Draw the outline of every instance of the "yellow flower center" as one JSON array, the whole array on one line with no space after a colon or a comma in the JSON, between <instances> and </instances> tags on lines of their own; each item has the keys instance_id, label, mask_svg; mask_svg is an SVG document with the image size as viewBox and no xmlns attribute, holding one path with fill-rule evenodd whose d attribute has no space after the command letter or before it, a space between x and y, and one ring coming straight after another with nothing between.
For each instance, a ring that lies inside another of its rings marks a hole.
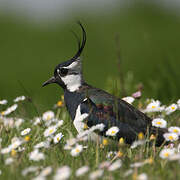
<instances>
[{"instance_id":1,"label":"yellow flower center","mask_svg":"<svg viewBox=\"0 0 180 180\"><path fill-rule=\"evenodd\" d=\"M173 110L176 108L173 106L170 108Z\"/></svg>"},{"instance_id":2,"label":"yellow flower center","mask_svg":"<svg viewBox=\"0 0 180 180\"><path fill-rule=\"evenodd\" d=\"M156 124L161 125L163 123L159 121L157 122L156 123Z\"/></svg>"},{"instance_id":3,"label":"yellow flower center","mask_svg":"<svg viewBox=\"0 0 180 180\"><path fill-rule=\"evenodd\" d=\"M11 156L15 156L16 154L16 150L12 149L11 152Z\"/></svg>"},{"instance_id":4,"label":"yellow flower center","mask_svg":"<svg viewBox=\"0 0 180 180\"><path fill-rule=\"evenodd\" d=\"M169 136L169 139L172 140L173 140L173 136Z\"/></svg>"},{"instance_id":5,"label":"yellow flower center","mask_svg":"<svg viewBox=\"0 0 180 180\"><path fill-rule=\"evenodd\" d=\"M57 137L57 141L61 140L59 139L61 138Z\"/></svg>"},{"instance_id":6,"label":"yellow flower center","mask_svg":"<svg viewBox=\"0 0 180 180\"><path fill-rule=\"evenodd\" d=\"M57 102L57 106L60 107L62 107L63 103L61 100Z\"/></svg>"},{"instance_id":7,"label":"yellow flower center","mask_svg":"<svg viewBox=\"0 0 180 180\"><path fill-rule=\"evenodd\" d=\"M64 99L64 95L61 95L62 102Z\"/></svg>"},{"instance_id":8,"label":"yellow flower center","mask_svg":"<svg viewBox=\"0 0 180 180\"><path fill-rule=\"evenodd\" d=\"M87 124L84 124L84 129L88 129L88 128Z\"/></svg>"},{"instance_id":9,"label":"yellow flower center","mask_svg":"<svg viewBox=\"0 0 180 180\"><path fill-rule=\"evenodd\" d=\"M149 164L152 164L154 162L153 158L150 158L145 161Z\"/></svg>"},{"instance_id":10,"label":"yellow flower center","mask_svg":"<svg viewBox=\"0 0 180 180\"><path fill-rule=\"evenodd\" d=\"M152 134L150 137L150 140L155 140L156 138L156 136Z\"/></svg>"},{"instance_id":11,"label":"yellow flower center","mask_svg":"<svg viewBox=\"0 0 180 180\"><path fill-rule=\"evenodd\" d=\"M103 139L103 145L106 145L104 146L108 145L108 140L107 139Z\"/></svg>"},{"instance_id":12,"label":"yellow flower center","mask_svg":"<svg viewBox=\"0 0 180 180\"><path fill-rule=\"evenodd\" d=\"M53 133L53 129L51 129L50 128L49 133Z\"/></svg>"},{"instance_id":13,"label":"yellow flower center","mask_svg":"<svg viewBox=\"0 0 180 180\"><path fill-rule=\"evenodd\" d=\"M123 156L123 152L119 151L118 150L117 157L122 157Z\"/></svg>"},{"instance_id":14,"label":"yellow flower center","mask_svg":"<svg viewBox=\"0 0 180 180\"><path fill-rule=\"evenodd\" d=\"M76 149L75 152L78 153L81 151L78 149Z\"/></svg>"},{"instance_id":15,"label":"yellow flower center","mask_svg":"<svg viewBox=\"0 0 180 180\"><path fill-rule=\"evenodd\" d=\"M144 135L141 131L138 135L138 139L140 140L144 139Z\"/></svg>"},{"instance_id":16,"label":"yellow flower center","mask_svg":"<svg viewBox=\"0 0 180 180\"><path fill-rule=\"evenodd\" d=\"M163 156L168 157L169 155L169 153L167 152L163 154L165 155Z\"/></svg>"},{"instance_id":17,"label":"yellow flower center","mask_svg":"<svg viewBox=\"0 0 180 180\"><path fill-rule=\"evenodd\" d=\"M29 136L25 136L24 140L25 138L25 141L29 141L30 139L30 137Z\"/></svg>"},{"instance_id":18,"label":"yellow flower center","mask_svg":"<svg viewBox=\"0 0 180 180\"><path fill-rule=\"evenodd\" d=\"M121 137L119 140L119 144L122 144L120 145L124 144L124 138Z\"/></svg>"},{"instance_id":19,"label":"yellow flower center","mask_svg":"<svg viewBox=\"0 0 180 180\"><path fill-rule=\"evenodd\" d=\"M137 180L137 173L135 171L132 176L132 178L133 180Z\"/></svg>"},{"instance_id":20,"label":"yellow flower center","mask_svg":"<svg viewBox=\"0 0 180 180\"><path fill-rule=\"evenodd\" d=\"M178 130L176 129L173 130L174 133L178 133Z\"/></svg>"},{"instance_id":21,"label":"yellow flower center","mask_svg":"<svg viewBox=\"0 0 180 180\"><path fill-rule=\"evenodd\" d=\"M114 134L116 133L113 129L111 133Z\"/></svg>"},{"instance_id":22,"label":"yellow flower center","mask_svg":"<svg viewBox=\"0 0 180 180\"><path fill-rule=\"evenodd\" d=\"M155 108L157 106L152 105L152 108Z\"/></svg>"},{"instance_id":23,"label":"yellow flower center","mask_svg":"<svg viewBox=\"0 0 180 180\"><path fill-rule=\"evenodd\" d=\"M47 120L50 120L51 118L51 116L49 115L47 115Z\"/></svg>"},{"instance_id":24,"label":"yellow flower center","mask_svg":"<svg viewBox=\"0 0 180 180\"><path fill-rule=\"evenodd\" d=\"M5 113L3 110L1 113L2 117Z\"/></svg>"}]
</instances>

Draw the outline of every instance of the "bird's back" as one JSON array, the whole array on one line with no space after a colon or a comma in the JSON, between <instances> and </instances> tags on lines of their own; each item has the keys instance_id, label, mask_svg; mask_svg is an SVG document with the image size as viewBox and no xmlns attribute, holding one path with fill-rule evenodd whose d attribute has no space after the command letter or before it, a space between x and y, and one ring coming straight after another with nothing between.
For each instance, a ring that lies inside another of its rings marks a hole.
<instances>
[{"instance_id":1,"label":"bird's back","mask_svg":"<svg viewBox=\"0 0 180 180\"><path fill-rule=\"evenodd\" d=\"M88 126L91 126L90 127L99 123L103 123L106 125L104 130L105 131L100 133L105 136L105 132L109 127L116 126L120 129L119 133L117 135L117 139L121 137L125 138L127 143L131 144L137 137L137 135L142 131L145 135L149 129L150 133L156 134L158 130L160 135L162 136L158 136L158 140L160 145L164 140L164 139L161 132L166 132L166 129L159 129L157 130L156 128L152 127L152 119L134 107L130 104L100 89L87 85L86 85L79 89L78 93L83 94L84 98L88 98L90 100L87 103L92 103L91 108L93 110L87 110L88 104L84 107L84 112L92 111L91 112L88 118Z\"/></svg>"}]
</instances>

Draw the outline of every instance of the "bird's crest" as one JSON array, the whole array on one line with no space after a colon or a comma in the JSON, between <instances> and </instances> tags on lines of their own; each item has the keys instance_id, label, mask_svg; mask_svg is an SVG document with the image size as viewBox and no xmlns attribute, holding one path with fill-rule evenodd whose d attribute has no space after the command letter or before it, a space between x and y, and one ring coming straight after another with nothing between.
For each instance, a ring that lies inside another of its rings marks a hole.
<instances>
[{"instance_id":1,"label":"bird's crest","mask_svg":"<svg viewBox=\"0 0 180 180\"><path fill-rule=\"evenodd\" d=\"M76 34L73 34L76 36L78 43L78 50L72 59L75 60L79 57L80 57L81 54L85 46L86 42L86 32L82 24L80 24L82 23L78 21L77 23L79 24L82 30L82 43Z\"/></svg>"},{"instance_id":2,"label":"bird's crest","mask_svg":"<svg viewBox=\"0 0 180 180\"><path fill-rule=\"evenodd\" d=\"M43 86L53 83L57 83L62 87L67 89L70 91L74 91L78 90L80 86L81 86L83 81L82 74L82 67L81 63L80 56L85 46L86 42L86 34L85 30L83 26L79 21L78 24L81 28L82 32L82 42L80 39L74 32L74 34L78 42L78 49L75 55L70 59L64 62L57 65L54 71L54 76L44 83Z\"/></svg>"}]
</instances>

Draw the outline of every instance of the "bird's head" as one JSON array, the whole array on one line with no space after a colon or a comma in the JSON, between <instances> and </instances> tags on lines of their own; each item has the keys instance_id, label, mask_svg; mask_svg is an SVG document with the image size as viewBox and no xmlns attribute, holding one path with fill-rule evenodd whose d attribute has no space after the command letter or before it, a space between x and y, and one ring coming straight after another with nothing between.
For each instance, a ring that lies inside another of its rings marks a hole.
<instances>
[{"instance_id":1,"label":"bird's head","mask_svg":"<svg viewBox=\"0 0 180 180\"><path fill-rule=\"evenodd\" d=\"M78 90L80 86L81 86L83 81L82 76L82 66L80 56L84 48L86 41L86 33L84 29L84 28L80 22L78 22L82 30L82 41L79 41L79 38L78 41L78 50L74 56L69 60L57 65L54 71L54 76L50 78L50 79L43 83L43 87L49 84L56 83L60 85L63 89L66 89L72 92Z\"/></svg>"}]
</instances>

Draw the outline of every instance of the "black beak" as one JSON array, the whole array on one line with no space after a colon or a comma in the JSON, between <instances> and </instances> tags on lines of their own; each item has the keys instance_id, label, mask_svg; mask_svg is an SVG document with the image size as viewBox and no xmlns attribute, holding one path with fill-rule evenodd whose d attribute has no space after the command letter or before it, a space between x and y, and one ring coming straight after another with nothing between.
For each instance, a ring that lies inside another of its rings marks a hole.
<instances>
[{"instance_id":1,"label":"black beak","mask_svg":"<svg viewBox=\"0 0 180 180\"><path fill-rule=\"evenodd\" d=\"M49 84L56 83L56 78L54 76L50 78L50 79L43 83L42 87L43 87Z\"/></svg>"}]
</instances>

